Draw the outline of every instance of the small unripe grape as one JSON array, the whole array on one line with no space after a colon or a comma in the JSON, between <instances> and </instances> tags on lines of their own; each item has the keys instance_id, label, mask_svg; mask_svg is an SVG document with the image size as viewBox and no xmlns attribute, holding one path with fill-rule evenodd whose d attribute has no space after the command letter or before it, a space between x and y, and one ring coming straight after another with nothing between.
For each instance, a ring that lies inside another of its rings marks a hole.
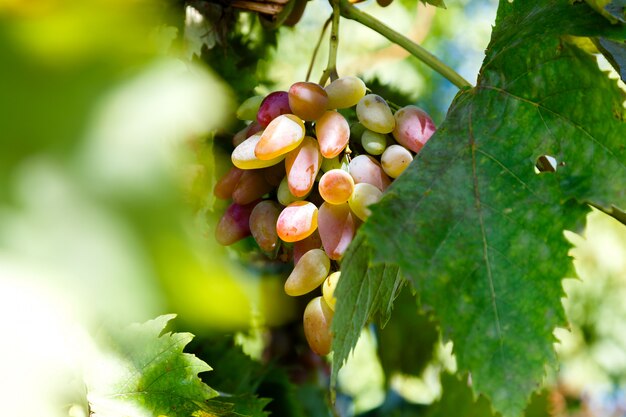
<instances>
[{"instance_id":1,"label":"small unripe grape","mask_svg":"<svg viewBox=\"0 0 626 417\"><path fill-rule=\"evenodd\" d=\"M275 165L280 162L285 158L285 155L280 155L272 159L262 160L256 157L255 150L261 138L261 133L256 134L251 136L234 149L231 155L231 160L235 166L241 169L254 169L263 168Z\"/></svg>"},{"instance_id":2,"label":"small unripe grape","mask_svg":"<svg viewBox=\"0 0 626 417\"><path fill-rule=\"evenodd\" d=\"M397 178L408 166L412 162L413 158L412 154L404 147L400 145L390 145L383 153L381 157L381 164L384 171L392 178Z\"/></svg>"},{"instance_id":3,"label":"small unripe grape","mask_svg":"<svg viewBox=\"0 0 626 417\"><path fill-rule=\"evenodd\" d=\"M410 105L399 109L394 116L396 125L393 131L393 135L397 142L412 151L418 153L431 136L435 133L436 129L434 123L428 114L416 106Z\"/></svg>"},{"instance_id":4,"label":"small unripe grape","mask_svg":"<svg viewBox=\"0 0 626 417\"><path fill-rule=\"evenodd\" d=\"M253 202L272 190L274 188L265 179L261 170L245 170L233 191L232 196L233 201L238 204L243 205Z\"/></svg>"},{"instance_id":5,"label":"small unripe grape","mask_svg":"<svg viewBox=\"0 0 626 417\"><path fill-rule=\"evenodd\" d=\"M351 160L349 167L349 171L354 180L355 184L364 183L368 183L378 187L382 192L389 186L391 182L388 176L384 172L378 161L368 155L359 155Z\"/></svg>"},{"instance_id":6,"label":"small unripe grape","mask_svg":"<svg viewBox=\"0 0 626 417\"><path fill-rule=\"evenodd\" d=\"M288 93L289 101L289 105L293 113L305 121L312 121L318 119L325 112L328 101L328 96L325 90L319 84L308 82L297 82L291 86Z\"/></svg>"},{"instance_id":7,"label":"small unripe grape","mask_svg":"<svg viewBox=\"0 0 626 417\"><path fill-rule=\"evenodd\" d=\"M391 133L394 129L396 121L386 101L381 97L375 94L368 94L359 101L356 108L357 117L360 123L368 129L382 134Z\"/></svg>"},{"instance_id":8,"label":"small unripe grape","mask_svg":"<svg viewBox=\"0 0 626 417\"><path fill-rule=\"evenodd\" d=\"M334 295L335 289L338 281L340 277L340 271L336 271L329 275L324 282L322 286L322 291L323 297L329 307L335 312L336 298Z\"/></svg>"},{"instance_id":9,"label":"small unripe grape","mask_svg":"<svg viewBox=\"0 0 626 417\"><path fill-rule=\"evenodd\" d=\"M302 256L309 251L313 249L318 249L322 248L322 242L318 231L316 230L309 236L299 241L293 243L293 257L294 265L298 263Z\"/></svg>"},{"instance_id":10,"label":"small unripe grape","mask_svg":"<svg viewBox=\"0 0 626 417\"><path fill-rule=\"evenodd\" d=\"M365 151L372 155L379 155L383 153L387 145L387 138L385 134L374 132L370 130L366 129L363 133L361 137L361 143Z\"/></svg>"},{"instance_id":11,"label":"small unripe grape","mask_svg":"<svg viewBox=\"0 0 626 417\"><path fill-rule=\"evenodd\" d=\"M305 134L305 130L303 121L295 115L289 114L279 116L272 121L263 132L260 139L255 148L255 155L258 159L265 160L269 160L285 154L299 146L303 139Z\"/></svg>"},{"instance_id":12,"label":"small unripe grape","mask_svg":"<svg viewBox=\"0 0 626 417\"><path fill-rule=\"evenodd\" d=\"M352 107L358 103L364 96L366 92L366 87L364 82L359 78L352 76L344 76L346 77L341 77L332 82L327 86L325 88L328 98L327 109L340 109Z\"/></svg>"},{"instance_id":13,"label":"small unripe grape","mask_svg":"<svg viewBox=\"0 0 626 417\"><path fill-rule=\"evenodd\" d=\"M303 239L312 234L317 228L318 209L313 203L305 201L297 201L285 207L279 216L276 225L276 229L279 236L284 242L295 242Z\"/></svg>"},{"instance_id":14,"label":"small unripe grape","mask_svg":"<svg viewBox=\"0 0 626 417\"><path fill-rule=\"evenodd\" d=\"M335 156L337 157L329 158L322 158L322 162L321 171L326 172L327 172L333 169L341 169L342 164L340 159L339 156Z\"/></svg>"},{"instance_id":15,"label":"small unripe grape","mask_svg":"<svg viewBox=\"0 0 626 417\"><path fill-rule=\"evenodd\" d=\"M217 198L224 199L230 199L236 186L244 171L236 167L231 167L231 169L222 177L218 180L214 187L214 194Z\"/></svg>"},{"instance_id":16,"label":"small unripe grape","mask_svg":"<svg viewBox=\"0 0 626 417\"><path fill-rule=\"evenodd\" d=\"M312 291L322 284L330 271L330 260L324 251L320 249L312 249L304 254L299 260L294 269L285 282L284 289L286 294L292 296L298 296L306 294Z\"/></svg>"},{"instance_id":17,"label":"small unripe grape","mask_svg":"<svg viewBox=\"0 0 626 417\"><path fill-rule=\"evenodd\" d=\"M317 121L315 127L317 137L322 155L326 158L332 158L339 155L347 146L350 136L350 128L348 123L344 117L339 113L335 111L326 111Z\"/></svg>"},{"instance_id":18,"label":"small unripe grape","mask_svg":"<svg viewBox=\"0 0 626 417\"><path fill-rule=\"evenodd\" d=\"M319 182L318 189L320 194L325 201L332 204L339 204L346 203L352 194L355 185L352 176L347 172L341 169L334 169L325 173L321 178Z\"/></svg>"},{"instance_id":19,"label":"small unripe grape","mask_svg":"<svg viewBox=\"0 0 626 417\"><path fill-rule=\"evenodd\" d=\"M291 194L297 197L302 197L308 194L314 186L315 180L322 162L322 157L319 150L318 142L313 138L307 136L303 140L301 144L287 155L285 162L288 184Z\"/></svg>"},{"instance_id":20,"label":"small unripe grape","mask_svg":"<svg viewBox=\"0 0 626 417\"><path fill-rule=\"evenodd\" d=\"M249 220L250 228L253 237L261 249L267 252L271 252L275 250L279 242L279 239L276 230L276 223L281 210L275 201L266 200L258 203L251 212Z\"/></svg>"},{"instance_id":21,"label":"small unripe grape","mask_svg":"<svg viewBox=\"0 0 626 417\"><path fill-rule=\"evenodd\" d=\"M264 98L263 96L253 96L243 101L236 111L236 115L237 119L242 120L256 120L257 114L258 111Z\"/></svg>"},{"instance_id":22,"label":"small unripe grape","mask_svg":"<svg viewBox=\"0 0 626 417\"><path fill-rule=\"evenodd\" d=\"M319 207L318 222L318 229L324 249L330 259L336 260L340 260L349 245L353 239L355 231L355 226L350 209L349 205L346 203L335 205L325 202Z\"/></svg>"},{"instance_id":23,"label":"small unripe grape","mask_svg":"<svg viewBox=\"0 0 626 417\"><path fill-rule=\"evenodd\" d=\"M326 355L330 353L332 341L331 324L334 313L326 303L322 297L318 296L310 301L306 307L303 316L303 327L306 339L311 349L316 353L320 355Z\"/></svg>"},{"instance_id":24,"label":"small unripe grape","mask_svg":"<svg viewBox=\"0 0 626 417\"><path fill-rule=\"evenodd\" d=\"M289 104L288 92L283 91L277 91L270 94L264 98L258 110L256 119L261 126L268 126L271 121L280 115L292 113Z\"/></svg>"},{"instance_id":25,"label":"small unripe grape","mask_svg":"<svg viewBox=\"0 0 626 417\"><path fill-rule=\"evenodd\" d=\"M277 199L280 204L286 206L296 201L300 201L307 197L306 196L298 197L294 196L291 192L289 188L288 181L286 175L281 181L278 187L277 192Z\"/></svg>"},{"instance_id":26,"label":"small unripe grape","mask_svg":"<svg viewBox=\"0 0 626 417\"><path fill-rule=\"evenodd\" d=\"M348 202L351 210L358 218L364 221L371 215L371 210L367 207L370 205L378 202L382 196L382 192L376 186L366 183L360 183L355 185L355 188Z\"/></svg>"},{"instance_id":27,"label":"small unripe grape","mask_svg":"<svg viewBox=\"0 0 626 417\"><path fill-rule=\"evenodd\" d=\"M215 231L215 236L218 243L225 246L230 245L250 235L249 219L252 211L257 202L254 202L246 205L240 205L236 203L232 203L228 208L219 221Z\"/></svg>"}]
</instances>

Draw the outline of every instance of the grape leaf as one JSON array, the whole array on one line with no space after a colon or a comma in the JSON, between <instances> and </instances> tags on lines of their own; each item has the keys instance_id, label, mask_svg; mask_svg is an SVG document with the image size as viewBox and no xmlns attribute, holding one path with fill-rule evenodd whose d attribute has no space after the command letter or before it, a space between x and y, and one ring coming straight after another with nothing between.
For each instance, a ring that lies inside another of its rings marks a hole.
<instances>
[{"instance_id":1,"label":"grape leaf","mask_svg":"<svg viewBox=\"0 0 626 417\"><path fill-rule=\"evenodd\" d=\"M442 393L442 397L428 409L425 417L446 417L450 416L461 417L489 417L498 416L500 415L492 412L490 403L483 397L474 398L472 391L467 382L467 376L464 383L456 376L444 372L441 376Z\"/></svg>"},{"instance_id":2,"label":"grape leaf","mask_svg":"<svg viewBox=\"0 0 626 417\"><path fill-rule=\"evenodd\" d=\"M610 15L618 20L623 23L626 23L626 0L613 0L604 6L604 10L610 14Z\"/></svg>"},{"instance_id":3,"label":"grape leaf","mask_svg":"<svg viewBox=\"0 0 626 417\"><path fill-rule=\"evenodd\" d=\"M600 37L596 39L594 43L598 49L607 59L618 73L622 81L626 81L626 41L616 41Z\"/></svg>"},{"instance_id":4,"label":"grape leaf","mask_svg":"<svg viewBox=\"0 0 626 417\"><path fill-rule=\"evenodd\" d=\"M546 366L555 366L553 328L564 325L561 278L573 272L562 230L582 227L588 203L605 208L626 208L626 155L623 92L598 68L594 58L564 41L561 35L618 37L624 26L614 26L583 3L570 4L569 0L502 2L476 87L459 92L443 125L401 177L387 191L345 255L334 323L334 367L340 366L355 342L353 327L371 312L375 305L356 295L376 290L361 278L365 269L399 266L402 275L412 280L424 307L432 308L446 338L453 341L460 371L471 371L474 392L484 394L504 416L519 416L532 392L541 385ZM534 173L535 163L541 155L552 155L557 161L556 172Z\"/></svg>"},{"instance_id":5,"label":"grape leaf","mask_svg":"<svg viewBox=\"0 0 626 417\"><path fill-rule=\"evenodd\" d=\"M130 417L167 415L169 417L187 417L198 411L212 411L207 405L206 401L217 396L217 392L201 381L197 374L201 372L210 371L211 367L193 355L183 353L183 349L193 337L190 333L162 333L166 325L176 315L165 315L141 324L132 325L115 335L113 343L117 357L90 364L91 368L86 379L89 403L93 417L117 417L121 415Z\"/></svg>"}]
</instances>

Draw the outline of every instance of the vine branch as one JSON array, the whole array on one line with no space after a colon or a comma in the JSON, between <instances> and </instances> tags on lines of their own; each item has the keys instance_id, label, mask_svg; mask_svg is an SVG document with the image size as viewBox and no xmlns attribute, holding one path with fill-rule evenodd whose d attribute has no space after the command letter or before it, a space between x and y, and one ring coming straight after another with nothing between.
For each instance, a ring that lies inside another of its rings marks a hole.
<instances>
[{"instance_id":1,"label":"vine branch","mask_svg":"<svg viewBox=\"0 0 626 417\"><path fill-rule=\"evenodd\" d=\"M306 76L305 81L309 81L316 57L325 34L326 30L330 24L332 20L333 16L330 16L325 22L322 28L321 34L315 47L314 50L309 66Z\"/></svg>"},{"instance_id":2,"label":"vine branch","mask_svg":"<svg viewBox=\"0 0 626 417\"><path fill-rule=\"evenodd\" d=\"M329 79L333 81L338 78L338 75L336 67L336 63L339 39L339 31L340 7L339 0L329 0L333 9L331 31L330 35L328 63L326 68L323 73L319 83L323 87Z\"/></svg>"},{"instance_id":3,"label":"vine branch","mask_svg":"<svg viewBox=\"0 0 626 417\"><path fill-rule=\"evenodd\" d=\"M425 49L415 43L408 38L395 31L368 14L356 8L347 0L337 0L339 4L341 16L348 19L354 20L375 31L385 37L392 42L400 46L450 81L459 88L471 87L472 85L460 75Z\"/></svg>"}]
</instances>

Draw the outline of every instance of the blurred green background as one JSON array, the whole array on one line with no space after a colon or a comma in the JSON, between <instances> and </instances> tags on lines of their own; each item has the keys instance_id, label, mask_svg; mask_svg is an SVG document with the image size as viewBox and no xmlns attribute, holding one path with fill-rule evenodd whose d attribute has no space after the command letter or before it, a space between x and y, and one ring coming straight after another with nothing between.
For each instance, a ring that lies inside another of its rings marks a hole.
<instances>
[{"instance_id":1,"label":"blurred green background","mask_svg":"<svg viewBox=\"0 0 626 417\"><path fill-rule=\"evenodd\" d=\"M213 240L213 226L223 207L210 193L216 176L226 170L228 158L224 137L240 128L232 115L238 100L284 88L305 77L314 44L331 9L325 1L312 0L298 26L267 33L252 14L244 14L219 33L220 21L193 22L180 2L103 0L0 0L0 316L4 335L0 355L3 380L0 395L4 416L69 415L59 404L71 404L80 390L81 365L101 349L93 336L100 331L174 312L178 314L177 327L201 335L248 330L250 326L274 326L298 320L296 304L282 293L284 271L260 266L250 254L242 260L241 251L219 247ZM563 301L572 325L555 333L562 370L550 378L553 394L566 399L562 415L625 416L626 336L626 227L595 211L582 237L568 232L579 280L564 281L568 297ZM433 52L474 83L495 16L495 0L449 0L445 11L407 0L397 1L385 10L369 0L362 7ZM355 23L341 21L338 73L362 76L374 90L397 102L419 104L440 124L457 88L375 33ZM369 334L341 378L345 391L355 397L356 411L370 410L384 401L383 378L376 354L376 339ZM449 345L439 349L436 360L417 377L397 376L392 385L408 399L430 403L439 395L438 371L455 368ZM324 41L313 69L313 79L320 77L328 50ZM204 60L193 54L203 49Z\"/></svg>"}]
</instances>

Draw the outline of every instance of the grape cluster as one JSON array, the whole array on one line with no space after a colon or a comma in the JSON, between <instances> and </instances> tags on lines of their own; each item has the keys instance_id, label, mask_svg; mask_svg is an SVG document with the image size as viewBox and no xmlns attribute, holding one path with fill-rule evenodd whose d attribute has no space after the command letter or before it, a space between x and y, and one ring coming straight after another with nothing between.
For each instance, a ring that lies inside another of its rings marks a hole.
<instances>
[{"instance_id":1,"label":"grape cluster","mask_svg":"<svg viewBox=\"0 0 626 417\"><path fill-rule=\"evenodd\" d=\"M335 306L334 290L340 277L338 264L360 225L370 214L368 206L378 201L392 181L401 174L435 131L434 123L427 113L415 106L406 106L393 113L386 101L376 94L367 94L365 82L356 77L341 77L324 87L310 82L297 82L287 91L276 91L264 97L253 97L243 102L237 111L237 118L253 121L233 137L232 167L216 184L214 192L218 198L233 200L216 227L216 238L222 245L229 245L251 234L263 252L274 255L282 247L287 247L295 265L283 288L289 296L302 296L322 286L322 295L311 299L304 312L304 333L311 349L321 355L329 354L332 337L330 328ZM357 122L351 125L338 109L349 109L355 106Z\"/></svg>"}]
</instances>

